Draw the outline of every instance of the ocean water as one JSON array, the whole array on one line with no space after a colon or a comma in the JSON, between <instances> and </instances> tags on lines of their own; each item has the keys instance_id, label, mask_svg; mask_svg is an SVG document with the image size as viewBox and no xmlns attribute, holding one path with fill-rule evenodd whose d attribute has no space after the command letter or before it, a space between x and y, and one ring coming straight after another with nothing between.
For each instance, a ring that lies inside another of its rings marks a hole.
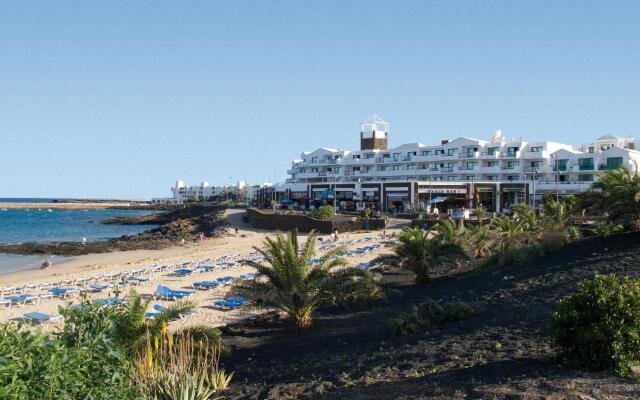
<instances>
[{"instance_id":1,"label":"ocean water","mask_svg":"<svg viewBox=\"0 0 640 400\"><path fill-rule=\"evenodd\" d=\"M48 209L44 203L43 208L27 209L0 209L0 243L9 243L74 241L81 242L83 237L90 241L104 240L125 235L136 234L156 227L152 225L106 225L99 223L99 221L120 216L134 216L154 213L154 211L130 210L66 210ZM0 274L19 270L36 268L44 261L42 256L20 256L0 253Z\"/></svg>"}]
</instances>

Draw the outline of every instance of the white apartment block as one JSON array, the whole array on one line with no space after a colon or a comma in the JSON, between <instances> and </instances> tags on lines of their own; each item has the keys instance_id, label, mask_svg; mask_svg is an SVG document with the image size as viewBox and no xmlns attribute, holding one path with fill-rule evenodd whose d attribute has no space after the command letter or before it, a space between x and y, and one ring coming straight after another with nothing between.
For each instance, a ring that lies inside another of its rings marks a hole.
<instances>
[{"instance_id":1,"label":"white apartment block","mask_svg":"<svg viewBox=\"0 0 640 400\"><path fill-rule=\"evenodd\" d=\"M429 204L436 204L440 209L456 207L484 207L492 211L501 211L516 203L526 202L531 205L540 201L542 194L549 193L561 195L572 194L586 190L604 171L622 166L637 172L640 153L636 148L635 139L606 135L576 148L570 145L549 141L528 142L522 138L506 140L499 131L488 141L464 137L440 141L439 145L425 145L421 143L409 143L388 149L389 124L375 115L361 125L361 150L353 151L334 148L321 148L311 152L303 152L300 159L293 161L285 184L276 189L282 193L279 197L314 206L329 203L344 209L360 209L366 206L384 210L424 209Z\"/></svg>"},{"instance_id":2,"label":"white apartment block","mask_svg":"<svg viewBox=\"0 0 640 400\"><path fill-rule=\"evenodd\" d=\"M250 194L249 188L244 181L238 182L234 185L218 186L212 186L206 181L200 183L200 185L186 185L182 180L178 180L171 189L173 202L179 203L205 201L216 199L226 194L235 194L241 191L245 192L245 194Z\"/></svg>"}]
</instances>

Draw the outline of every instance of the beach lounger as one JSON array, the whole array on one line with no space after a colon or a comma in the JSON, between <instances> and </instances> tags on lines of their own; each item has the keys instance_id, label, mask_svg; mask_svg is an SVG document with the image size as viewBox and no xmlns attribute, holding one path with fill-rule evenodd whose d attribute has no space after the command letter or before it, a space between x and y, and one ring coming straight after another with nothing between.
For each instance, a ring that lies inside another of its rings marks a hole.
<instances>
[{"instance_id":1,"label":"beach lounger","mask_svg":"<svg viewBox=\"0 0 640 400\"><path fill-rule=\"evenodd\" d=\"M78 290L73 288L53 288L47 291L52 294L61 298L65 298L67 295L74 294L78 293Z\"/></svg>"},{"instance_id":2,"label":"beach lounger","mask_svg":"<svg viewBox=\"0 0 640 400\"><path fill-rule=\"evenodd\" d=\"M125 300L122 298L106 298L102 299L98 299L94 301L94 303L102 307L112 306L117 305L123 302Z\"/></svg>"},{"instance_id":3,"label":"beach lounger","mask_svg":"<svg viewBox=\"0 0 640 400\"><path fill-rule=\"evenodd\" d=\"M215 268L214 266L208 265L201 265L203 266L199 266L194 269L195 272L209 272L214 270Z\"/></svg>"},{"instance_id":4,"label":"beach lounger","mask_svg":"<svg viewBox=\"0 0 640 400\"><path fill-rule=\"evenodd\" d=\"M92 284L88 286L88 290L92 292L101 292L109 287L109 285L103 284L99 284L95 283L97 284Z\"/></svg>"},{"instance_id":5,"label":"beach lounger","mask_svg":"<svg viewBox=\"0 0 640 400\"><path fill-rule=\"evenodd\" d=\"M193 271L193 270L181 268L181 269L174 270L172 274L176 276L185 276L190 275Z\"/></svg>"},{"instance_id":6,"label":"beach lounger","mask_svg":"<svg viewBox=\"0 0 640 400\"><path fill-rule=\"evenodd\" d=\"M154 304L152 308L159 313L169 312L168 311L170 310L168 308L158 304ZM195 313L196 312L192 310L185 313L180 313L179 316L181 318L185 318L183 317L194 315Z\"/></svg>"},{"instance_id":7,"label":"beach lounger","mask_svg":"<svg viewBox=\"0 0 640 400\"><path fill-rule=\"evenodd\" d=\"M41 323L52 322L60 319L63 317L60 315L51 315L39 312L31 312L23 314L23 318L25 321L29 321Z\"/></svg>"},{"instance_id":8,"label":"beach lounger","mask_svg":"<svg viewBox=\"0 0 640 400\"><path fill-rule=\"evenodd\" d=\"M162 299L169 299L174 300L181 299L189 297L194 294L194 292L188 291L183 291L173 290L163 285L157 285L156 290L155 297Z\"/></svg>"},{"instance_id":9,"label":"beach lounger","mask_svg":"<svg viewBox=\"0 0 640 400\"><path fill-rule=\"evenodd\" d=\"M128 277L128 282L132 283L138 286L148 281L150 279L146 278L142 278L131 276Z\"/></svg>"},{"instance_id":10,"label":"beach lounger","mask_svg":"<svg viewBox=\"0 0 640 400\"><path fill-rule=\"evenodd\" d=\"M192 287L195 289L204 290L210 290L218 286L219 284L218 282L212 281L199 281L201 282L196 282L192 283Z\"/></svg>"},{"instance_id":11,"label":"beach lounger","mask_svg":"<svg viewBox=\"0 0 640 400\"><path fill-rule=\"evenodd\" d=\"M214 301L214 306L216 306L224 310L235 309L247 304L248 302L247 300L241 297L233 297L225 300L218 300Z\"/></svg>"},{"instance_id":12,"label":"beach lounger","mask_svg":"<svg viewBox=\"0 0 640 400\"><path fill-rule=\"evenodd\" d=\"M0 299L0 305L1 305L7 306L7 308L10 308L12 304L12 302L10 300Z\"/></svg>"},{"instance_id":13,"label":"beach lounger","mask_svg":"<svg viewBox=\"0 0 640 400\"><path fill-rule=\"evenodd\" d=\"M21 294L19 295L14 295L5 297L5 300L9 300L13 304L20 306L24 305L28 302L31 302L33 304L37 304L39 297L37 296L26 294Z\"/></svg>"}]
</instances>

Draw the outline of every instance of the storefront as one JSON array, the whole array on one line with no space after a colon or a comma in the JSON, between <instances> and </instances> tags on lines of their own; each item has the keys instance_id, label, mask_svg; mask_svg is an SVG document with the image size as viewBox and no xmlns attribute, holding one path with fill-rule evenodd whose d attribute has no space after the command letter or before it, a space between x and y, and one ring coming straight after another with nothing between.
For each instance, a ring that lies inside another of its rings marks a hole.
<instances>
[{"instance_id":1,"label":"storefront","mask_svg":"<svg viewBox=\"0 0 640 400\"><path fill-rule=\"evenodd\" d=\"M296 191L291 191L289 194L289 199L295 203L298 207L302 207L304 208L308 207L309 199L308 193L306 191L302 192Z\"/></svg>"},{"instance_id":2,"label":"storefront","mask_svg":"<svg viewBox=\"0 0 640 400\"><path fill-rule=\"evenodd\" d=\"M335 195L335 191L329 188L312 188L312 198L310 204L310 206L317 208L321 207L325 205L334 205Z\"/></svg>"},{"instance_id":3,"label":"storefront","mask_svg":"<svg viewBox=\"0 0 640 400\"><path fill-rule=\"evenodd\" d=\"M354 193L353 189L336 188L335 191L336 195L335 200L337 210L346 211L354 211L356 208L356 204L354 200Z\"/></svg>"},{"instance_id":4,"label":"storefront","mask_svg":"<svg viewBox=\"0 0 640 400\"><path fill-rule=\"evenodd\" d=\"M437 206L439 212L445 212L463 207L468 207L469 201L467 195L468 191L467 191L466 185L457 187L445 186L418 187L418 197L419 207L424 210L426 210L430 203L432 207Z\"/></svg>"},{"instance_id":5,"label":"storefront","mask_svg":"<svg viewBox=\"0 0 640 400\"><path fill-rule=\"evenodd\" d=\"M476 187L475 200L475 208L482 208L489 212L494 212L496 209L496 189L493 185L492 187Z\"/></svg>"},{"instance_id":6,"label":"storefront","mask_svg":"<svg viewBox=\"0 0 640 400\"><path fill-rule=\"evenodd\" d=\"M522 203L526 203L526 191L525 187L522 186L518 187L501 187L501 211L509 210L511 206Z\"/></svg>"}]
</instances>

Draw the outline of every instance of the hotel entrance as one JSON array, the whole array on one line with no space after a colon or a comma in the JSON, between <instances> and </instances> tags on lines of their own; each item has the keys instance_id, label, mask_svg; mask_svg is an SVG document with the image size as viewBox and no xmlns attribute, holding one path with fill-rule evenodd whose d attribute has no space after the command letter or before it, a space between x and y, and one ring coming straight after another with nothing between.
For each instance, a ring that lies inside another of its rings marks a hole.
<instances>
[{"instance_id":1,"label":"hotel entrance","mask_svg":"<svg viewBox=\"0 0 640 400\"><path fill-rule=\"evenodd\" d=\"M502 188L501 199L501 207L503 211L510 209L511 206L522 203L525 203L525 192L524 188Z\"/></svg>"},{"instance_id":2,"label":"hotel entrance","mask_svg":"<svg viewBox=\"0 0 640 400\"><path fill-rule=\"evenodd\" d=\"M496 205L496 193L494 188L476 188L476 208L482 208L489 212L494 212Z\"/></svg>"}]
</instances>

